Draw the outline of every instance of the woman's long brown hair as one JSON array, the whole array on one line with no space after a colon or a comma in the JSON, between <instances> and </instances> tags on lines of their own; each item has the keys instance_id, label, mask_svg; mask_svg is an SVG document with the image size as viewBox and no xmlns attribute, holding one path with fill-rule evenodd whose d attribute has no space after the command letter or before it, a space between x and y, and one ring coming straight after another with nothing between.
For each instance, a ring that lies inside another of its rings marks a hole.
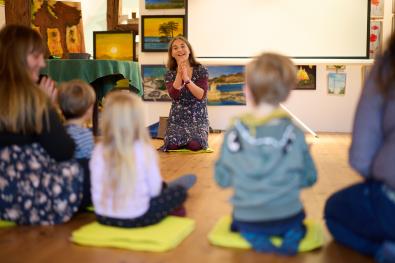
<instances>
[{"instance_id":1,"label":"woman's long brown hair","mask_svg":"<svg viewBox=\"0 0 395 263\"><path fill-rule=\"evenodd\" d=\"M188 59L191 66L193 67L201 65L196 59L191 45L187 39L185 37L181 36L176 36L170 41L168 49L168 55L167 68L170 70L176 70L178 65L177 66L177 62L175 59L172 55L172 48L174 41L179 40L183 41L188 47L190 51L190 54Z\"/></svg>"},{"instance_id":2,"label":"woman's long brown hair","mask_svg":"<svg viewBox=\"0 0 395 263\"><path fill-rule=\"evenodd\" d=\"M41 133L43 126L43 116L48 116L49 99L33 80L28 70L27 57L33 52L45 54L45 46L39 33L28 27L19 25L6 25L0 32L0 131L5 131L13 133Z\"/></svg>"}]
</instances>

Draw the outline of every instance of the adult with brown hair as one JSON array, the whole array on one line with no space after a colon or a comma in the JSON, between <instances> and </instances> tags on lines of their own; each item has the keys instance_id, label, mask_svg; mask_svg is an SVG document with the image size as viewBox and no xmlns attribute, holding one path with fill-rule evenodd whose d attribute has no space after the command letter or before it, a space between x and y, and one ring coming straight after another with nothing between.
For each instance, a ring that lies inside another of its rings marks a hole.
<instances>
[{"instance_id":1,"label":"adult with brown hair","mask_svg":"<svg viewBox=\"0 0 395 263\"><path fill-rule=\"evenodd\" d=\"M170 41L168 52L168 64L167 62L168 71L165 76L165 81L168 92L172 99L172 103L169 115L168 124L162 148L165 151L185 148L195 151L208 148L208 135L209 127L207 107L208 73L207 69L197 62L194 56L191 45L185 37L177 36Z\"/></svg>"},{"instance_id":2,"label":"adult with brown hair","mask_svg":"<svg viewBox=\"0 0 395 263\"><path fill-rule=\"evenodd\" d=\"M28 27L17 25L7 25L0 32L0 219L13 221L19 224L47 225L60 223L68 221L77 210L81 202L83 177L79 165L73 161L69 161L73 156L75 146L73 141L67 134L51 101L56 95L53 81L48 78L39 79L39 72L45 65L44 57L45 45L37 32Z\"/></svg>"}]
</instances>

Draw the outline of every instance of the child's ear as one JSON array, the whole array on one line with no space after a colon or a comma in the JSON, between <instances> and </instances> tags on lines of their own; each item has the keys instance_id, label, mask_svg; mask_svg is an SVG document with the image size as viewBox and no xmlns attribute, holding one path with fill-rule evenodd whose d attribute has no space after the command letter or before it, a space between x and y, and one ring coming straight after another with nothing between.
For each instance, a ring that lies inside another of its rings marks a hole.
<instances>
[{"instance_id":1,"label":"child's ear","mask_svg":"<svg viewBox=\"0 0 395 263\"><path fill-rule=\"evenodd\" d=\"M253 99L252 100L252 95L249 87L246 83L243 87L243 89L246 99L247 105L250 105L255 106L255 103Z\"/></svg>"},{"instance_id":2,"label":"child's ear","mask_svg":"<svg viewBox=\"0 0 395 263\"><path fill-rule=\"evenodd\" d=\"M85 120L88 121L92 119L93 113L93 105L91 105L85 113L84 116Z\"/></svg>"}]
</instances>

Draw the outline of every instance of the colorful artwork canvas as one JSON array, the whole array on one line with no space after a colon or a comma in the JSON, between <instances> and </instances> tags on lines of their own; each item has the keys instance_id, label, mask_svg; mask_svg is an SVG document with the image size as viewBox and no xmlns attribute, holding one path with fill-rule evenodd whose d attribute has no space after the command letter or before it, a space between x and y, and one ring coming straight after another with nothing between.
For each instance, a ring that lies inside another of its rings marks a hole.
<instances>
[{"instance_id":1,"label":"colorful artwork canvas","mask_svg":"<svg viewBox=\"0 0 395 263\"><path fill-rule=\"evenodd\" d=\"M135 60L135 37L133 31L94 31L94 58L104 60Z\"/></svg>"},{"instance_id":2,"label":"colorful artwork canvas","mask_svg":"<svg viewBox=\"0 0 395 263\"><path fill-rule=\"evenodd\" d=\"M142 65L142 74L144 94L143 95L143 99L149 101L172 101L167 91L165 84L164 76L167 70L164 65Z\"/></svg>"},{"instance_id":3,"label":"colorful artwork canvas","mask_svg":"<svg viewBox=\"0 0 395 263\"><path fill-rule=\"evenodd\" d=\"M142 52L162 52L167 51L169 42L173 37L181 35L186 37L186 29L184 16L141 16L142 26Z\"/></svg>"},{"instance_id":4,"label":"colorful artwork canvas","mask_svg":"<svg viewBox=\"0 0 395 263\"><path fill-rule=\"evenodd\" d=\"M345 95L346 85L346 74L344 73L328 73L328 94L339 95Z\"/></svg>"},{"instance_id":5,"label":"colorful artwork canvas","mask_svg":"<svg viewBox=\"0 0 395 263\"><path fill-rule=\"evenodd\" d=\"M185 8L185 0L145 0L145 8L148 9L178 9Z\"/></svg>"},{"instance_id":6,"label":"colorful artwork canvas","mask_svg":"<svg viewBox=\"0 0 395 263\"><path fill-rule=\"evenodd\" d=\"M65 58L67 58L69 53L85 53L84 37L81 15L81 2L69 2L49 0L48 1L38 0L32 0L32 27L38 31L46 42L50 55Z\"/></svg>"},{"instance_id":7,"label":"colorful artwork canvas","mask_svg":"<svg viewBox=\"0 0 395 263\"><path fill-rule=\"evenodd\" d=\"M370 43L369 54L369 58L375 58L378 53L379 53L381 49L382 35L382 21L371 21L370 26Z\"/></svg>"},{"instance_id":8,"label":"colorful artwork canvas","mask_svg":"<svg viewBox=\"0 0 395 263\"><path fill-rule=\"evenodd\" d=\"M384 0L371 0L371 17L378 18L383 18L384 14Z\"/></svg>"},{"instance_id":9,"label":"colorful artwork canvas","mask_svg":"<svg viewBox=\"0 0 395 263\"><path fill-rule=\"evenodd\" d=\"M297 77L298 83L296 89L299 90L315 90L316 88L316 66L314 65L297 65Z\"/></svg>"},{"instance_id":10,"label":"colorful artwork canvas","mask_svg":"<svg viewBox=\"0 0 395 263\"><path fill-rule=\"evenodd\" d=\"M234 65L229 66L209 66L207 67L209 74L209 88L207 94L208 101L208 105L245 105L246 101L245 96L243 91L244 81L244 66Z\"/></svg>"}]
</instances>

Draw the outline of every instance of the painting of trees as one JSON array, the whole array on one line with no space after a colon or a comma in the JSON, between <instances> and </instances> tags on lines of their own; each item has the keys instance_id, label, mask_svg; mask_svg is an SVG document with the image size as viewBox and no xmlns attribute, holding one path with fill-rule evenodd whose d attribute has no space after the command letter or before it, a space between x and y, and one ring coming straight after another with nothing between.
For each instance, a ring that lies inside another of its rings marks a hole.
<instances>
[{"instance_id":1,"label":"painting of trees","mask_svg":"<svg viewBox=\"0 0 395 263\"><path fill-rule=\"evenodd\" d=\"M184 16L180 15L166 16L167 15L162 16L156 15L158 16L142 16L142 44L143 42L142 50L145 52L149 51L157 52L166 51L169 43L172 38L181 35L186 36L185 20Z\"/></svg>"}]
</instances>

